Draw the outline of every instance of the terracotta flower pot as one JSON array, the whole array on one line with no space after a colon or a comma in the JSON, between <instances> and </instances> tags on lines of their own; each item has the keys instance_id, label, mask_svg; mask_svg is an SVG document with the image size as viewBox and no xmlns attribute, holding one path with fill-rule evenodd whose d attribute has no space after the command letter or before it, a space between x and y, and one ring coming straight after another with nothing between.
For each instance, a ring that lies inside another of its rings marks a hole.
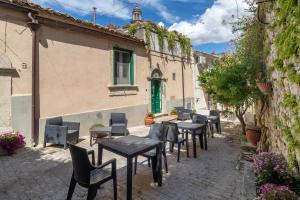
<instances>
[{"instance_id":1,"label":"terracotta flower pot","mask_svg":"<svg viewBox=\"0 0 300 200\"><path fill-rule=\"evenodd\" d=\"M259 89L262 93L266 95L270 94L272 90L272 86L270 82L257 82L257 85Z\"/></svg>"},{"instance_id":2,"label":"terracotta flower pot","mask_svg":"<svg viewBox=\"0 0 300 200\"><path fill-rule=\"evenodd\" d=\"M177 121L178 115L176 114L170 114L171 117L176 119Z\"/></svg>"},{"instance_id":3,"label":"terracotta flower pot","mask_svg":"<svg viewBox=\"0 0 300 200\"><path fill-rule=\"evenodd\" d=\"M147 117L147 116L144 118L144 122L146 126L149 126L154 123L154 118L152 117Z\"/></svg>"},{"instance_id":4,"label":"terracotta flower pot","mask_svg":"<svg viewBox=\"0 0 300 200\"><path fill-rule=\"evenodd\" d=\"M248 142L255 146L257 146L258 141L259 142L261 135L261 133L259 129L249 129L246 131L246 135Z\"/></svg>"}]
</instances>

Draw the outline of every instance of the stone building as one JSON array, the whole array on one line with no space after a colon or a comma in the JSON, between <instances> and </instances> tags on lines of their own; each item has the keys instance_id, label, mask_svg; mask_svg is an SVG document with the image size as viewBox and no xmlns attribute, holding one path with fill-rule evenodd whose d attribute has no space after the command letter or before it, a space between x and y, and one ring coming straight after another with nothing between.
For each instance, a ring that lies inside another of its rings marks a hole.
<instances>
[{"instance_id":1,"label":"stone building","mask_svg":"<svg viewBox=\"0 0 300 200\"><path fill-rule=\"evenodd\" d=\"M208 94L204 91L200 84L198 80L198 77L203 71L212 69L214 62L218 60L219 56L216 55L198 51L194 51L193 56L193 82L194 86L195 102L195 109L199 111L199 110L204 109L214 109L212 103L213 105L213 103L212 99L210 99Z\"/></svg>"},{"instance_id":2,"label":"stone building","mask_svg":"<svg viewBox=\"0 0 300 200\"><path fill-rule=\"evenodd\" d=\"M167 112L170 107L183 104L181 73L185 73L187 81L193 79L190 66L183 69L181 63L174 60L166 61L166 57L162 58L158 52L152 52L150 58L143 39L129 35L122 30L108 28L77 19L23 0L0 0L0 127L24 131L28 144L35 144L43 140L45 120L50 117L61 116L66 120L77 121L81 123L80 135L88 134L88 128L95 123L108 124L110 112L126 112L129 126L142 125L145 114L152 109L151 105L153 100L158 103L157 112ZM193 99L193 88L188 86L185 89L186 99Z\"/></svg>"},{"instance_id":3,"label":"stone building","mask_svg":"<svg viewBox=\"0 0 300 200\"><path fill-rule=\"evenodd\" d=\"M136 25L137 29L134 36L143 40L144 40L147 45L147 51L149 54L149 73L147 78L149 87L151 90L149 98L151 103L148 108L152 113L169 113L171 109L177 106L184 106L191 109L194 105L194 95L192 79L193 73L191 58L182 51L179 41L175 41L175 46L173 51L168 47L167 37L162 38L163 47L160 47L159 34L155 28L149 30L149 41L147 41L147 31L144 24L150 23L159 28L159 26L150 21L142 21L141 10L137 5L133 12L133 19L131 25L135 25ZM124 29L128 29L130 25L126 25Z\"/></svg>"}]
</instances>

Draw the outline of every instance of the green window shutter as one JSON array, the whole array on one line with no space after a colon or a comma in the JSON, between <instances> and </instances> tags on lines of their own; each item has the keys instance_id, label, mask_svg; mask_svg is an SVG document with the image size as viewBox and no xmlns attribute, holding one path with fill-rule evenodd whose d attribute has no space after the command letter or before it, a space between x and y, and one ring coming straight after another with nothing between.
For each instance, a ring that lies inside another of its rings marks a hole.
<instances>
[{"instance_id":1,"label":"green window shutter","mask_svg":"<svg viewBox=\"0 0 300 200\"><path fill-rule=\"evenodd\" d=\"M134 85L134 55L132 51L130 54L130 84L133 85Z\"/></svg>"},{"instance_id":2,"label":"green window shutter","mask_svg":"<svg viewBox=\"0 0 300 200\"><path fill-rule=\"evenodd\" d=\"M116 77L117 63L115 53L115 49L113 49L113 84L116 85L117 83Z\"/></svg>"}]
</instances>

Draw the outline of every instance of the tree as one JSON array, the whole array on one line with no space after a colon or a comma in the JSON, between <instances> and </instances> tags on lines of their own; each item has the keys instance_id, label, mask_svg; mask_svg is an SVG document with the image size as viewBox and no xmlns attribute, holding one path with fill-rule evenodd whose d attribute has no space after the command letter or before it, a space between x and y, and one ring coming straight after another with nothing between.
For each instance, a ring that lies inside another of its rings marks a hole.
<instances>
[{"instance_id":1,"label":"tree","mask_svg":"<svg viewBox=\"0 0 300 200\"><path fill-rule=\"evenodd\" d=\"M234 108L237 117L241 124L243 134L245 134L246 129L246 125L244 119L244 115L246 111L253 102L257 99L259 91L249 83L248 79L249 75L247 71L235 54L232 54L223 56L219 62L215 64L214 68L210 71L206 71L199 76L199 80L203 87L207 89L207 91L211 96L214 100L226 106Z\"/></svg>"}]
</instances>

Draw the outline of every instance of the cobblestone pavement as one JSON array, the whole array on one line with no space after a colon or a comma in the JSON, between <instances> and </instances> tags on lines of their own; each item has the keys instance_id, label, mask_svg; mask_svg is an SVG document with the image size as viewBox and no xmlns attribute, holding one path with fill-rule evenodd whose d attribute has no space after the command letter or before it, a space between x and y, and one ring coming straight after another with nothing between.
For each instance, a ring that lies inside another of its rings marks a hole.
<instances>
[{"instance_id":1,"label":"cobblestone pavement","mask_svg":"<svg viewBox=\"0 0 300 200\"><path fill-rule=\"evenodd\" d=\"M176 162L177 149L172 154L168 153L169 174L163 173L163 187L158 187L153 184L151 170L142 157L139 160L138 172L133 179L133 199L144 200L150 200L154 199L165 200L221 200L228 199L233 200L242 198L244 184L243 175L243 170L237 170L236 167L240 151L240 144L238 135L226 133L226 128L222 135L215 134L215 138L208 138L208 151L201 150L197 142L198 158L186 158L186 151L182 149L181 160L180 164ZM11 157L0 157L0 200L37 200L41 199L58 200L62 200L66 198L70 178L72 169L69 151L62 148L53 146L45 148L26 148ZM114 154L104 151L104 161L113 158L117 158L118 194L118 199L125 199L126 195L126 166L125 159ZM97 199L101 200L112 199L112 182L106 182L97 194ZM86 199L87 190L77 185L74 194L72 198L77 200ZM142 136L148 132L148 128L144 127L135 127L130 130L131 134ZM89 149L89 138L84 136L79 145ZM92 148L96 150L96 144Z\"/></svg>"}]
</instances>

